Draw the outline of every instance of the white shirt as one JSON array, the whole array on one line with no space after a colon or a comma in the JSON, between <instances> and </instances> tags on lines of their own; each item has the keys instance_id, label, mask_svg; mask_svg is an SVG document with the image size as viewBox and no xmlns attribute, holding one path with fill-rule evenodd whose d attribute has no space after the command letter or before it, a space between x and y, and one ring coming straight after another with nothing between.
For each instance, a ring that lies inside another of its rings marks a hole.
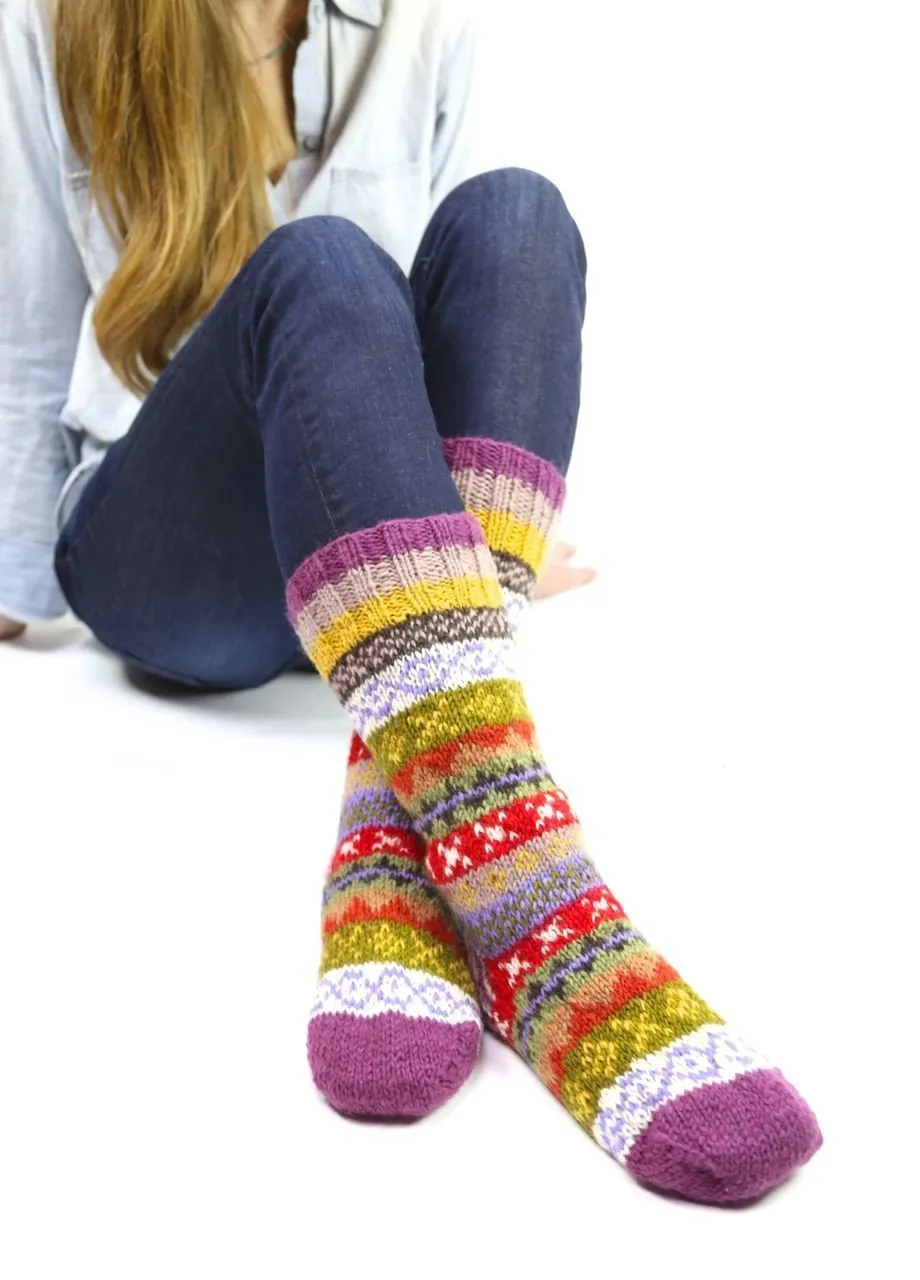
<instances>
[{"instance_id":1,"label":"white shirt","mask_svg":"<svg viewBox=\"0 0 920 1280\"><path fill-rule=\"evenodd\" d=\"M49 0L0 0L0 614L26 622L52 618L66 611L53 571L56 508L66 479L129 430L141 402L120 383L100 353L92 329L93 305L116 267L119 253L90 198L88 176L67 139L54 80ZM294 75L295 135L303 156L268 194L277 222L318 214L341 215L357 223L407 270L433 210L453 187L474 172L471 150L474 37L467 0L312 0L309 18L312 35L299 49Z\"/></svg>"}]
</instances>

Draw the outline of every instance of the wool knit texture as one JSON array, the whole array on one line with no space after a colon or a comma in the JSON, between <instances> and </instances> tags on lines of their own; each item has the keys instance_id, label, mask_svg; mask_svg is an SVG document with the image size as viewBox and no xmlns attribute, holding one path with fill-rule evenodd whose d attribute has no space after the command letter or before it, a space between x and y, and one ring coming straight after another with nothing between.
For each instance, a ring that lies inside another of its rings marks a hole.
<instances>
[{"instance_id":1,"label":"wool knit texture","mask_svg":"<svg viewBox=\"0 0 920 1280\"><path fill-rule=\"evenodd\" d=\"M493 1028L525 1058L568 1110L599 1144L643 1181L702 1200L731 1203L756 1197L782 1181L817 1149L821 1136L808 1106L774 1068L729 1028L637 931L586 855L577 817L545 765L516 669L497 571L479 523L467 514L391 522L339 539L305 561L288 584L288 611L308 654L340 697L426 847L426 870L460 923L477 976L481 999Z\"/></svg>"},{"instance_id":2,"label":"wool knit texture","mask_svg":"<svg viewBox=\"0 0 920 1280\"><path fill-rule=\"evenodd\" d=\"M479 1054L482 1021L464 950L445 904L428 881L423 868L424 849L366 747L355 734L350 749L338 844L330 866L323 898L323 948L319 982L308 1026L308 1055L316 1084L334 1107L351 1115L406 1118L427 1115L455 1092L468 1076Z\"/></svg>"},{"instance_id":3,"label":"wool knit texture","mask_svg":"<svg viewBox=\"0 0 920 1280\"><path fill-rule=\"evenodd\" d=\"M351 744L338 845L328 873L324 896L321 977L309 1024L308 1047L313 1074L322 1092L340 1109L356 1115L422 1116L447 1099L466 1079L480 1051L478 1006L471 1001L474 985L447 907L423 873L425 846L357 734ZM516 620L531 594L547 550L565 487L556 470L514 446L488 440L448 440L444 451L461 495L492 541L509 621ZM340 668L338 690L346 694L361 683L361 670L354 664Z\"/></svg>"}]
</instances>

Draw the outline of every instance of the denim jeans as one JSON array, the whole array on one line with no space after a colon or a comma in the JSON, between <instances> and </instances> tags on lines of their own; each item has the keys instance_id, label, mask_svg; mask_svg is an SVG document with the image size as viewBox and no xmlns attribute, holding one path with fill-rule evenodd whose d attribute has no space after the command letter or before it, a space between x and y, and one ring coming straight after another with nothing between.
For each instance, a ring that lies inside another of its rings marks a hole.
<instances>
[{"instance_id":1,"label":"denim jeans","mask_svg":"<svg viewBox=\"0 0 920 1280\"><path fill-rule=\"evenodd\" d=\"M342 219L313 216L278 229L259 248L157 381L126 437L111 447L63 529L56 552L56 570L69 605L105 645L132 666L187 685L231 689L257 686L297 664L301 653L284 611L284 582L307 556L337 537L389 520L463 510L440 449L442 437L483 436L527 447L565 472L571 454L579 402L586 267L581 237L559 193L547 180L524 170L500 170L469 180L442 202L423 239L410 278L356 226Z\"/></svg>"}]
</instances>

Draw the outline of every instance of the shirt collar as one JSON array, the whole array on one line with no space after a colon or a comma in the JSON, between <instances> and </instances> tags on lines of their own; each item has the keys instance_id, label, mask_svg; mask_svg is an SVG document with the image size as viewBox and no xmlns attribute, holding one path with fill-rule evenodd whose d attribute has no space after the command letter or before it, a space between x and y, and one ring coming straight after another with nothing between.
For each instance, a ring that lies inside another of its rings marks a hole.
<instances>
[{"instance_id":1,"label":"shirt collar","mask_svg":"<svg viewBox=\"0 0 920 1280\"><path fill-rule=\"evenodd\" d=\"M383 20L383 0L331 0L332 5L347 17L373 27L379 27Z\"/></svg>"}]
</instances>

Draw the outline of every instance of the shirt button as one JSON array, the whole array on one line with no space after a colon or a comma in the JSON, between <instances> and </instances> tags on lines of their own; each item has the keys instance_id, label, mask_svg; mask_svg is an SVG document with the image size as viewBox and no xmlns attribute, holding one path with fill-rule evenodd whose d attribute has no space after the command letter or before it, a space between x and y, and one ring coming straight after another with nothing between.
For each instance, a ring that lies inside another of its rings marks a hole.
<instances>
[{"instance_id":1,"label":"shirt button","mask_svg":"<svg viewBox=\"0 0 920 1280\"><path fill-rule=\"evenodd\" d=\"M311 154L319 151L321 147L321 140L320 136L310 135L303 138L302 143L302 151L306 154Z\"/></svg>"}]
</instances>

